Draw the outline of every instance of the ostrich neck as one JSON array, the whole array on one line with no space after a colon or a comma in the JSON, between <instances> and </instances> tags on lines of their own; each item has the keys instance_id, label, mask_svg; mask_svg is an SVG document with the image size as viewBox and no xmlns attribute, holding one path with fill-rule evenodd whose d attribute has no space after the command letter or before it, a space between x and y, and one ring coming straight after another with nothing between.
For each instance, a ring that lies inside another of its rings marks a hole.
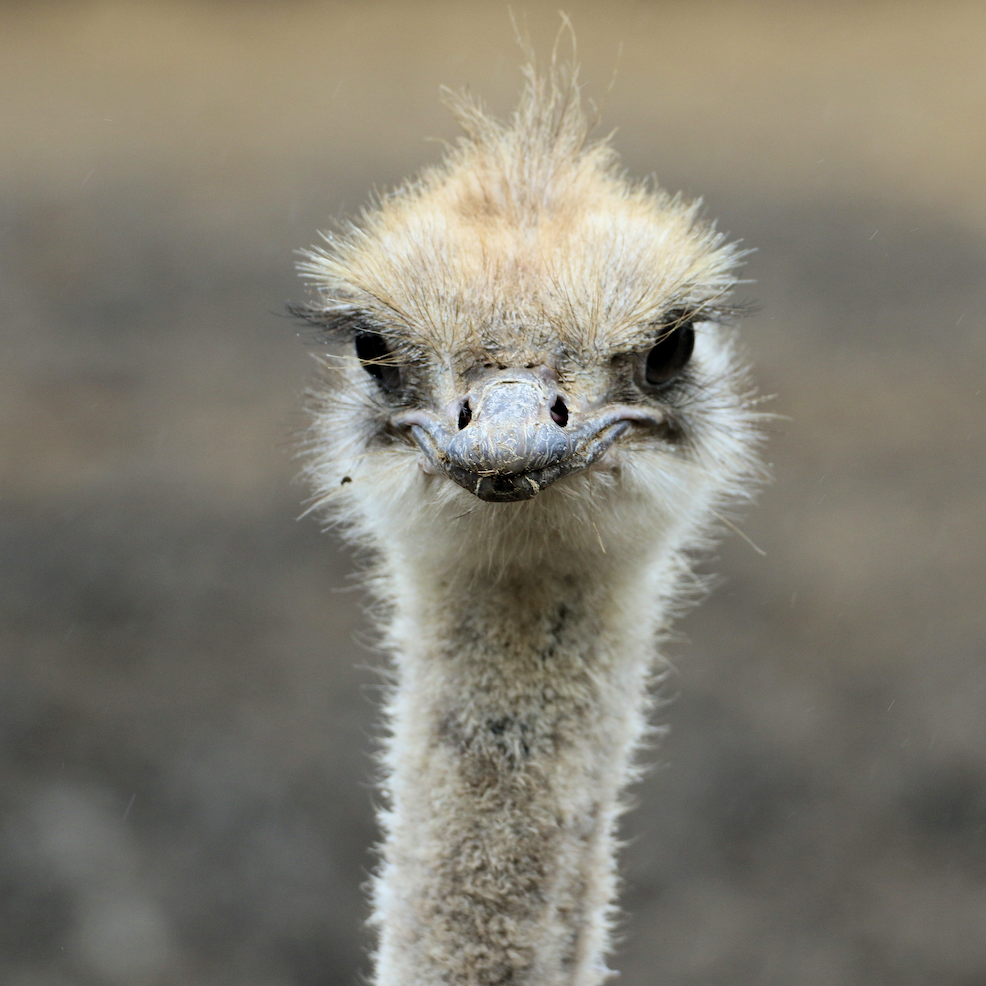
<instances>
[{"instance_id":1,"label":"ostrich neck","mask_svg":"<svg viewBox=\"0 0 986 986\"><path fill-rule=\"evenodd\" d=\"M593 986L607 978L603 955L608 942L608 917L614 892L613 831L634 745L642 730L657 611L655 566L641 563L619 572L602 564L593 571L538 567L504 571L494 580L444 580L421 573L397 585L392 637L399 681L390 706L391 735L385 755L391 808L384 817L383 863L375 884L374 919L380 934L375 986L496 986Z\"/></svg>"}]
</instances>

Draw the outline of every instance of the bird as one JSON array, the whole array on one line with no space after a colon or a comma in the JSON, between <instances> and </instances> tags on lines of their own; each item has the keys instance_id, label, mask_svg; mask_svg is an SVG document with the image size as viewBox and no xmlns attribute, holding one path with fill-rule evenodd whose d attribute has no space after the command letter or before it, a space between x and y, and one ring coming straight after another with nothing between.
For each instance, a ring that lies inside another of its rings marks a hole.
<instances>
[{"instance_id":1,"label":"bird","mask_svg":"<svg viewBox=\"0 0 986 986\"><path fill-rule=\"evenodd\" d=\"M594 139L575 58L541 64L530 58L513 116L500 120L468 93L443 92L463 134L443 158L326 234L298 263L311 295L290 311L313 325L325 345L303 454L313 509L339 528L360 553L391 675L380 758L379 860L370 889L374 986L594 986L607 980L617 906L617 824L655 728L649 724L656 688L669 665L660 653L675 617L696 597L695 562L732 523L727 515L750 499L762 477L760 411L736 325L745 308L731 301L744 251L704 217L702 205L625 175L610 138Z\"/></svg>"}]
</instances>

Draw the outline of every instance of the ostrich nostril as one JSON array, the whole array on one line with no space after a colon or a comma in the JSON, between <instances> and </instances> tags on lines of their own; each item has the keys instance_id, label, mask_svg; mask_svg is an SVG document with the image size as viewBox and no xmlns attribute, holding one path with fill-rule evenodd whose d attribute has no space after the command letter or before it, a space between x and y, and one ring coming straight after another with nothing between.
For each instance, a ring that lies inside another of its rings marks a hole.
<instances>
[{"instance_id":1,"label":"ostrich nostril","mask_svg":"<svg viewBox=\"0 0 986 986\"><path fill-rule=\"evenodd\" d=\"M559 395L550 409L550 414L553 421L558 425L563 428L567 425L569 415L567 407Z\"/></svg>"},{"instance_id":2,"label":"ostrich nostril","mask_svg":"<svg viewBox=\"0 0 986 986\"><path fill-rule=\"evenodd\" d=\"M470 422L472 417L472 412L468 400L465 400L460 409L458 417L458 428L461 430L465 428Z\"/></svg>"}]
</instances>

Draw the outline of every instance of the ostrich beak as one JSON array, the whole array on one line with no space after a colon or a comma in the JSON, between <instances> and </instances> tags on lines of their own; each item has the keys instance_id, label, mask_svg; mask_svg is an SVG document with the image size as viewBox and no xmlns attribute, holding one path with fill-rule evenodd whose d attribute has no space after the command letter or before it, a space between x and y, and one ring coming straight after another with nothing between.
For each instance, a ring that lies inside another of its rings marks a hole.
<instances>
[{"instance_id":1,"label":"ostrich beak","mask_svg":"<svg viewBox=\"0 0 986 986\"><path fill-rule=\"evenodd\" d=\"M536 374L523 370L504 370L484 379L465 399L455 427L450 419L424 410L405 412L394 419L394 425L405 428L434 468L486 502L509 502L531 499L556 480L591 466L630 426L630 417L617 409L580 417L570 412L561 397Z\"/></svg>"}]
</instances>

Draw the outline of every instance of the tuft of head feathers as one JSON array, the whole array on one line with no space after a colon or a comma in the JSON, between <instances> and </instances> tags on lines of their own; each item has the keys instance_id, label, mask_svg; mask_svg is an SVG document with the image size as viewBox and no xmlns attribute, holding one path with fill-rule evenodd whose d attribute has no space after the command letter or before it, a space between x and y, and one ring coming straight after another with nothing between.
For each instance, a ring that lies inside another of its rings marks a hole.
<instances>
[{"instance_id":1,"label":"tuft of head feathers","mask_svg":"<svg viewBox=\"0 0 986 986\"><path fill-rule=\"evenodd\" d=\"M356 309L394 331L410 353L441 357L465 351L480 352L490 348L521 354L553 342L588 357L622 349L636 341L640 327L659 318L670 308L695 309L719 304L733 285L737 249L698 216L700 205L629 180L620 172L617 154L606 140L591 142L574 67L545 75L528 65L520 103L509 123L498 122L466 94L446 94L446 100L466 134L440 164L401 186L310 253L300 267L317 289L321 299L308 315L329 325Z\"/></svg>"}]
</instances>

